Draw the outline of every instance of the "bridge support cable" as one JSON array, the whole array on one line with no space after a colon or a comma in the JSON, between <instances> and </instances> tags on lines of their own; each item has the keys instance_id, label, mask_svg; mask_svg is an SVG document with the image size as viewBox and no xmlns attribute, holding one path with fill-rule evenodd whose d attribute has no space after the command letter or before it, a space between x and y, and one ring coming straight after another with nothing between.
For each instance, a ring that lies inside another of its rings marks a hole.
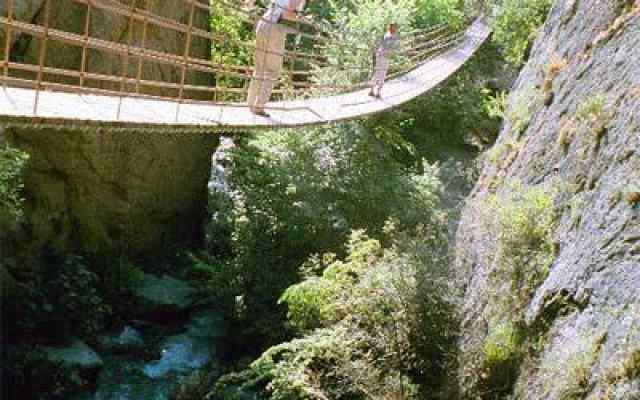
<instances>
[{"instance_id":1,"label":"bridge support cable","mask_svg":"<svg viewBox=\"0 0 640 400\"><path fill-rule=\"evenodd\" d=\"M151 0L146 0L142 6L127 6L120 0L66 0L86 7L84 26L77 32L68 32L51 23L51 0L45 0L40 17L35 21L21 21L15 18L15 0L7 0L7 13L0 16L0 24L7 34L4 43L5 52L0 79L7 89L0 96L0 119L31 117L48 120L90 119L116 123L185 126L271 127L316 124L358 117L396 106L422 93L456 70L489 35L486 27L479 18L462 31L446 25L439 25L401 37L400 57L393 61L385 90L390 95L376 101L360 93L368 84L371 67L368 60L342 62L330 54L325 32L315 31L313 39L297 33L288 40L283 55L285 64L281 75L274 80L274 101L265 105L271 119L251 114L245 101L249 82L253 79L272 79L271 75L253 77L253 65L231 65L226 63L226 46L254 54L257 44L236 45L237 40L225 42L223 35L203 29L199 12L211 10L200 0L179 0L188 7L183 16L172 19L154 14ZM80 61L75 69L48 64L47 45L50 41L77 48ZM123 20L126 35L123 40L103 36L91 27L104 12ZM13 34L30 35L40 45L36 60L11 58ZM181 39L175 47L159 47L157 32L164 31ZM175 78L159 80L147 77L145 71L157 68L170 72ZM91 61L94 54L116 58L116 68ZM213 44L209 55L192 55L195 45ZM331 82L335 71L352 76L343 83ZM347 51L367 51L366 45L354 44ZM31 111L25 115L24 106L31 103ZM319 79L318 70L328 79ZM89 111L95 105L100 111ZM342 46L340 39L333 46Z\"/></svg>"}]
</instances>

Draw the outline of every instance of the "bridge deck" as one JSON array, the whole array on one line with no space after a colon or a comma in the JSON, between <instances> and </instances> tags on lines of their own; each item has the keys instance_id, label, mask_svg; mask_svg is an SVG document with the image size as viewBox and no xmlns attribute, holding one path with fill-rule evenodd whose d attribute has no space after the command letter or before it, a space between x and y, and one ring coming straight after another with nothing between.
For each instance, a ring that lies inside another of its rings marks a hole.
<instances>
[{"instance_id":1,"label":"bridge deck","mask_svg":"<svg viewBox=\"0 0 640 400\"><path fill-rule=\"evenodd\" d=\"M203 103L186 103L180 104L175 101L49 91L40 91L36 116L33 113L36 90L8 87L0 88L0 124L36 124L69 126L105 125L126 128L171 128L193 130L211 130L212 126L226 129L288 127L321 124L350 119L381 112L402 104L432 89L454 73L467 61L488 37L489 29L479 19L469 27L460 45L438 57L428 61L406 74L385 83L382 100L367 96L368 89L344 94L301 100L269 103L269 117L256 116L244 105L218 105Z\"/></svg>"}]
</instances>

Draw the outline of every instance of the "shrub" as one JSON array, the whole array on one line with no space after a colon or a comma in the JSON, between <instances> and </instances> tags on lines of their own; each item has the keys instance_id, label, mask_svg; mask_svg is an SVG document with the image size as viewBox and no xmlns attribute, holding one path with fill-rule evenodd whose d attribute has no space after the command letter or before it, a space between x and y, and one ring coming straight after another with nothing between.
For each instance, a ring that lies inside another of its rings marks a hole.
<instances>
[{"instance_id":1,"label":"shrub","mask_svg":"<svg viewBox=\"0 0 640 400\"><path fill-rule=\"evenodd\" d=\"M625 200L629 205L634 206L639 203L640 203L640 185L635 184L637 185L629 185L629 186L625 191Z\"/></svg>"},{"instance_id":2,"label":"shrub","mask_svg":"<svg viewBox=\"0 0 640 400\"><path fill-rule=\"evenodd\" d=\"M28 155L22 151L8 146L3 147L5 148L0 148L0 230L10 227L23 215L22 204L24 200L21 196L21 192L23 188L22 174L26 163L28 159Z\"/></svg>"},{"instance_id":3,"label":"shrub","mask_svg":"<svg viewBox=\"0 0 640 400\"><path fill-rule=\"evenodd\" d=\"M503 142L496 144L487 152L487 161L492 165L499 169L509 165L510 161L517 157L522 145L519 143L511 139L508 139Z\"/></svg>"},{"instance_id":4,"label":"shrub","mask_svg":"<svg viewBox=\"0 0 640 400\"><path fill-rule=\"evenodd\" d=\"M133 293L143 280L143 272L140 267L121 257L114 260L109 260L109 264L100 269L100 291L103 295L105 303L112 305L114 313L120 317L132 316L131 313L134 309L134 304Z\"/></svg>"},{"instance_id":5,"label":"shrub","mask_svg":"<svg viewBox=\"0 0 640 400\"><path fill-rule=\"evenodd\" d=\"M578 120L589 127L595 141L598 142L606 131L607 127L613 116L611 111L607 105L604 96L600 95L596 95L585 100L579 107L576 113L576 116Z\"/></svg>"},{"instance_id":6,"label":"shrub","mask_svg":"<svg viewBox=\"0 0 640 400\"><path fill-rule=\"evenodd\" d=\"M263 327L250 335L263 333L269 337L284 330L272 326L282 319L284 309L276 306L277 299L287 287L299 280L299 268L312 253L340 252L341 244L351 229L365 229L374 237L381 237L384 221L389 218L397 219L399 229L406 229L438 220L441 216L437 209L439 185L438 168L426 163L409 170L393 157L393 146L386 143L399 138L372 134L360 124L348 123L329 128L313 128L302 131L280 131L255 138L233 149L228 183L232 190L230 205L217 214L212 222L218 231L229 230L232 241L208 243L209 248L224 248L228 243L231 256L225 260L215 257L199 257L203 262L200 269L211 271L211 291L215 294L223 290L229 298L241 296L246 310L245 316ZM245 320L247 326L253 325L251 321ZM209 236L215 242L219 237Z\"/></svg>"},{"instance_id":7,"label":"shrub","mask_svg":"<svg viewBox=\"0 0 640 400\"><path fill-rule=\"evenodd\" d=\"M635 345L637 346L627 349L623 355L623 358L618 368L613 371L609 376L610 380L626 379L630 381L639 377L640 377L640 346Z\"/></svg>"},{"instance_id":8,"label":"shrub","mask_svg":"<svg viewBox=\"0 0 640 400\"><path fill-rule=\"evenodd\" d=\"M567 153L568 149L571 144L576 129L574 120L570 119L565 122L561 127L559 131L557 139L557 143L561 148L564 153Z\"/></svg>"},{"instance_id":9,"label":"shrub","mask_svg":"<svg viewBox=\"0 0 640 400\"><path fill-rule=\"evenodd\" d=\"M483 391L490 391L495 394L502 395L509 393L517 377L518 367L524 351L522 347L523 335L512 321L507 320L494 323L490 328L490 330L482 345L482 350L483 360L481 369L482 383L484 387Z\"/></svg>"},{"instance_id":10,"label":"shrub","mask_svg":"<svg viewBox=\"0 0 640 400\"><path fill-rule=\"evenodd\" d=\"M537 94L531 89L521 89L513 95L515 96L511 105L506 112L506 118L510 123L515 136L518 137L527 129L532 119L534 110L537 105L539 99Z\"/></svg>"},{"instance_id":11,"label":"shrub","mask_svg":"<svg viewBox=\"0 0 640 400\"><path fill-rule=\"evenodd\" d=\"M555 226L555 211L553 202L555 189L540 186L525 188L520 182L512 181L507 186L507 190L489 200L497 214L496 238L497 242L496 255L496 274L499 279L510 283L510 294L503 299L508 310L517 320L536 289L545 279L555 256L553 234Z\"/></svg>"},{"instance_id":12,"label":"shrub","mask_svg":"<svg viewBox=\"0 0 640 400\"><path fill-rule=\"evenodd\" d=\"M23 268L12 271L18 283L18 288L12 296L8 298L2 314L15 322L9 328L9 335L20 341L32 339L36 340L53 341L67 340L71 336L77 336L91 340L105 325L107 316L111 313L111 308L105 303L100 290L99 276L92 272L84 259L77 256L68 256L64 258L49 256L36 268Z\"/></svg>"},{"instance_id":13,"label":"shrub","mask_svg":"<svg viewBox=\"0 0 640 400\"><path fill-rule=\"evenodd\" d=\"M487 364L490 365L498 365L514 358L518 351L518 334L512 322L502 322L497 324L490 330L489 334L485 339L482 350Z\"/></svg>"},{"instance_id":14,"label":"shrub","mask_svg":"<svg viewBox=\"0 0 640 400\"><path fill-rule=\"evenodd\" d=\"M492 16L493 39L503 50L507 61L516 66L521 65L526 59L529 46L536 36L540 27L545 21L551 6L551 0L489 0Z\"/></svg>"},{"instance_id":15,"label":"shrub","mask_svg":"<svg viewBox=\"0 0 640 400\"><path fill-rule=\"evenodd\" d=\"M95 378L91 373L87 374L75 368L48 359L45 353L37 347L21 346L17 347L9 347L3 351L3 362L0 368L3 381L11 384L3 384L2 391L3 397L19 399L35 399L44 397L51 398L67 398L79 390L88 389Z\"/></svg>"},{"instance_id":16,"label":"shrub","mask_svg":"<svg viewBox=\"0 0 640 400\"><path fill-rule=\"evenodd\" d=\"M369 238L361 231L353 232L349 241L347 254L342 260L331 255L324 257L312 257L306 269L312 271L323 270L320 276L312 276L286 290L280 301L287 305L290 323L305 336L271 348L256 360L248 371L223 378L217 387L218 393L229 393L229 385L248 390L265 390L270 399L306 399L323 398L340 399L397 398L403 393L406 398L417 398L420 387L415 383L426 382L424 390L437 391L450 366L456 336L454 304L449 296L451 292L442 276L441 236L437 234L426 241L404 237L389 225L386 231L402 238L396 246L384 249L378 240Z\"/></svg>"}]
</instances>

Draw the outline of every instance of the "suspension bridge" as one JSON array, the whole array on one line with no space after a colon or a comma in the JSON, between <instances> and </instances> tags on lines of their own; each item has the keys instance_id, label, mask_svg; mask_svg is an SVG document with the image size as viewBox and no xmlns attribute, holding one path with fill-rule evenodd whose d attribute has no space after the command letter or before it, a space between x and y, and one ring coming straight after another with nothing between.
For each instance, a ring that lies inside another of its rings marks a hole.
<instances>
[{"instance_id":1,"label":"suspension bridge","mask_svg":"<svg viewBox=\"0 0 640 400\"><path fill-rule=\"evenodd\" d=\"M53 23L50 15L52 0L44 0L42 14L37 21L22 21L14 17L14 0L8 0L0 22L6 34L0 79L0 124L63 127L161 128L204 132L213 128L236 129L290 127L323 124L352 119L386 111L405 103L433 89L461 68L486 40L490 33L482 18L478 18L457 29L442 25L419 32L411 32L402 38L400 57L395 61L381 99L367 96L370 65L344 62L326 53L327 48L340 48L341 35L309 19L301 19L295 40L290 40L284 53L285 67L274 92L274 101L267 104L268 117L253 114L244 102L253 71L248 58L245 65L231 65L225 62L221 49L231 46L252 55L255 45L195 25L196 13L210 14L212 5L208 0L180 0L189 11L187 20L170 19L153 9L151 0L145 0L145 7L130 6L121 0L68 0L86 7L83 32L73 32ZM126 20L128 34L120 41L108 40L91 30L91 19L99 12ZM184 49L174 53L159 50L147 42L148 33L153 29L171 30L184 41ZM76 69L47 66L47 52L53 42L78 52L79 62ZM27 35L38 42L37 58L31 63L12 57L12 38L16 35ZM249 9L226 0L215 0L218 6L252 27L262 10ZM98 52L117 58L117 68L107 72L90 70L90 60ZM172 81L148 79L143 71L150 63L174 69L176 78ZM190 48L196 40L207 40L213 50L210 57L194 57ZM326 75L343 77L347 81L339 84L326 80ZM190 82L194 73L205 77L206 84ZM348 48L352 52L367 50Z\"/></svg>"}]
</instances>

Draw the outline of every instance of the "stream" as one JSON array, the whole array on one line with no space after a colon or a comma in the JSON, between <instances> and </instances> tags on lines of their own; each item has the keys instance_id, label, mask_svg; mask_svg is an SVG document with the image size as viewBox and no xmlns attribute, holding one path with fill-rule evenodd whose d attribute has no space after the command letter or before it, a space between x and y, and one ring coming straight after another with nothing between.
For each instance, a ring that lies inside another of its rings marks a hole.
<instances>
[{"instance_id":1,"label":"stream","mask_svg":"<svg viewBox=\"0 0 640 400\"><path fill-rule=\"evenodd\" d=\"M167 400L183 379L208 364L216 364L217 344L223 332L222 321L217 312L210 310L196 313L187 323L181 326L163 326L135 323L124 326L119 332L101 337L101 348L106 349L100 352L105 364L98 375L95 392L83 392L71 399L76 400Z\"/></svg>"}]
</instances>

